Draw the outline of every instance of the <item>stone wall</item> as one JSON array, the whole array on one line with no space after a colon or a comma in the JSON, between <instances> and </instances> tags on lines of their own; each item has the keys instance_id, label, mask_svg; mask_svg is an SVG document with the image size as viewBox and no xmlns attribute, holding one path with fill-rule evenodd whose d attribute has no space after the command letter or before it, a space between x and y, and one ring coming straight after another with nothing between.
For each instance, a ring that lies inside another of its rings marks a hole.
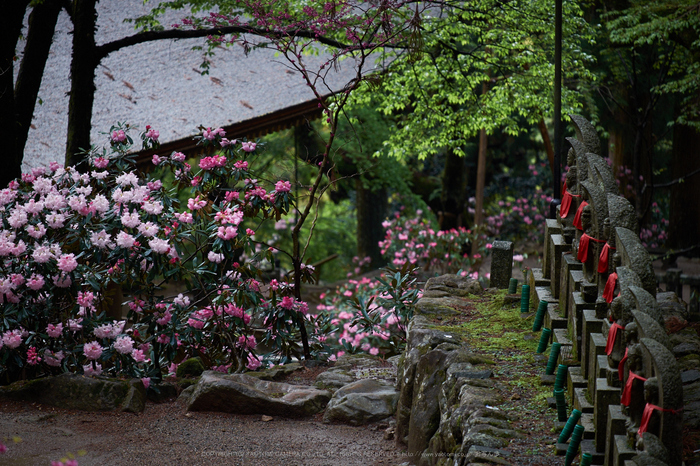
<instances>
[{"instance_id":1,"label":"stone wall","mask_svg":"<svg viewBox=\"0 0 700 466\"><path fill-rule=\"evenodd\" d=\"M461 337L434 328L433 320L457 315L466 303L468 294L481 294L483 291L478 281L454 275L446 275L427 280L423 296L416 305L415 315L407 331L407 346L398 366L397 381L400 394L396 415L396 441L406 447L412 463L422 465L457 465L480 464L509 456L503 449L509 440L520 435L509 427L509 417L495 407L503 402L494 385L491 368L492 361L471 352L461 342Z\"/></svg>"}]
</instances>

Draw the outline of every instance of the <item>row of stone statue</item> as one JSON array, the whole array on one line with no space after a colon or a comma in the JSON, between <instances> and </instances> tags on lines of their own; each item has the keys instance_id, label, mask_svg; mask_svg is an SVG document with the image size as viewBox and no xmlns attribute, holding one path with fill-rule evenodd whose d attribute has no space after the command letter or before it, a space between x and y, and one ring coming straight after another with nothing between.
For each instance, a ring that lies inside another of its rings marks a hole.
<instances>
[{"instance_id":1,"label":"row of stone statue","mask_svg":"<svg viewBox=\"0 0 700 466\"><path fill-rule=\"evenodd\" d=\"M547 221L543 276L551 282L551 293L566 317L569 334L573 336L573 352L580 363L590 399L607 405L595 407L595 448L606 455L606 464L624 464L613 456L624 448L614 444L622 432L626 436L629 460L639 465L656 464L681 465L682 417L683 400L680 374L665 327L664 317L656 299L657 285L651 258L639 239L639 227L635 209L629 201L619 194L617 182L607 161L600 156L601 146L593 125L580 116L570 115L577 137L567 139L571 146L567 158L568 169L557 219ZM615 404L616 396L601 396L619 391L619 401ZM624 429L620 428L618 411L624 419Z\"/></svg>"}]
</instances>

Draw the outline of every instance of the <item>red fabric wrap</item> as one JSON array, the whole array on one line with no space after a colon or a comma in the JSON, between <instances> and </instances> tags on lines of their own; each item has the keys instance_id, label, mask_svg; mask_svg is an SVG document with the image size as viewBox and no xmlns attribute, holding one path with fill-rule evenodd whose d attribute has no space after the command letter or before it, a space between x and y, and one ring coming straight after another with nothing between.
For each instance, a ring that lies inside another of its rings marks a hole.
<instances>
[{"instance_id":1,"label":"red fabric wrap","mask_svg":"<svg viewBox=\"0 0 700 466\"><path fill-rule=\"evenodd\" d=\"M618 367L618 372L619 380L623 380L624 372L624 366L628 358L628 348L625 349L625 354L621 361L619 362Z\"/></svg>"},{"instance_id":2,"label":"red fabric wrap","mask_svg":"<svg viewBox=\"0 0 700 466\"><path fill-rule=\"evenodd\" d=\"M629 371L629 375L622 393L621 400L621 404L625 406L629 406L631 399L631 391L634 380L640 380L643 382L647 380L647 379L638 375L631 371Z\"/></svg>"},{"instance_id":3,"label":"red fabric wrap","mask_svg":"<svg viewBox=\"0 0 700 466\"><path fill-rule=\"evenodd\" d=\"M674 414L679 414L681 410L665 409L653 404L647 403L645 406L642 417L640 427L637 433L640 437L645 432L647 432L649 422L652 414L654 410L656 410L664 412L668 412Z\"/></svg>"},{"instance_id":4,"label":"red fabric wrap","mask_svg":"<svg viewBox=\"0 0 700 466\"><path fill-rule=\"evenodd\" d=\"M589 244L591 237L585 233L581 237L578 249L577 259L582 263L587 261Z\"/></svg>"},{"instance_id":5,"label":"red fabric wrap","mask_svg":"<svg viewBox=\"0 0 700 466\"><path fill-rule=\"evenodd\" d=\"M614 271L613 273L609 275L608 279L607 279L603 294L605 301L609 304L612 302L618 276Z\"/></svg>"},{"instance_id":6,"label":"red fabric wrap","mask_svg":"<svg viewBox=\"0 0 700 466\"><path fill-rule=\"evenodd\" d=\"M598 273L606 273L608 269L610 251L615 249L606 242L603 248L599 257Z\"/></svg>"},{"instance_id":7,"label":"red fabric wrap","mask_svg":"<svg viewBox=\"0 0 700 466\"><path fill-rule=\"evenodd\" d=\"M610 329L606 345L606 355L610 355L612 352L617 334L619 330L623 328L622 326L616 323L613 323Z\"/></svg>"},{"instance_id":8,"label":"red fabric wrap","mask_svg":"<svg viewBox=\"0 0 700 466\"><path fill-rule=\"evenodd\" d=\"M583 227L581 221L581 217L583 209L589 204L585 201L582 201L578 208L578 209L574 218L573 225L578 229L583 231Z\"/></svg>"}]
</instances>

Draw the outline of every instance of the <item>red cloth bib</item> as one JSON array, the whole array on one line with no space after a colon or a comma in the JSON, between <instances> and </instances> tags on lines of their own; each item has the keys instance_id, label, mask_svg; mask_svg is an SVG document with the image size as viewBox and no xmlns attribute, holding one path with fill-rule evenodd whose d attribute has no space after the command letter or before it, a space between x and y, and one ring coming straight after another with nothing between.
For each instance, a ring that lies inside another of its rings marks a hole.
<instances>
[{"instance_id":1,"label":"red cloth bib","mask_svg":"<svg viewBox=\"0 0 700 466\"><path fill-rule=\"evenodd\" d=\"M608 336L606 347L606 355L610 355L613 349L616 336L619 330L624 328L622 326L616 323L613 323L610 329Z\"/></svg>"},{"instance_id":2,"label":"red cloth bib","mask_svg":"<svg viewBox=\"0 0 700 466\"><path fill-rule=\"evenodd\" d=\"M621 361L619 362L618 367L618 372L619 380L623 380L624 370L624 366L628 358L628 348L625 349L625 354Z\"/></svg>"},{"instance_id":3,"label":"red cloth bib","mask_svg":"<svg viewBox=\"0 0 700 466\"><path fill-rule=\"evenodd\" d=\"M609 304L611 303L614 297L613 296L618 276L614 271L608 278L604 289L603 296L606 302Z\"/></svg>"},{"instance_id":4,"label":"red cloth bib","mask_svg":"<svg viewBox=\"0 0 700 466\"><path fill-rule=\"evenodd\" d=\"M658 410L664 412L668 412L674 414L680 413L680 410L664 409L656 405L648 403L645 406L642 417L640 427L637 433L641 437L644 432L647 432L649 422L652 414L654 410Z\"/></svg>"},{"instance_id":5,"label":"red cloth bib","mask_svg":"<svg viewBox=\"0 0 700 466\"><path fill-rule=\"evenodd\" d=\"M628 407L631 400L631 391L634 380L640 380L643 382L647 380L647 379L638 375L631 371L629 371L628 378L622 393L621 400L621 404Z\"/></svg>"},{"instance_id":6,"label":"red cloth bib","mask_svg":"<svg viewBox=\"0 0 700 466\"><path fill-rule=\"evenodd\" d=\"M588 255L589 242L591 237L585 233L581 237L578 249L577 259L582 263L587 261Z\"/></svg>"},{"instance_id":7,"label":"red cloth bib","mask_svg":"<svg viewBox=\"0 0 700 466\"><path fill-rule=\"evenodd\" d=\"M580 197L580 195L572 195L567 189L566 181L564 184L563 191L562 201L560 209L560 214L561 218L565 218L568 216L570 209L572 203L573 197Z\"/></svg>"},{"instance_id":8,"label":"red cloth bib","mask_svg":"<svg viewBox=\"0 0 700 466\"><path fill-rule=\"evenodd\" d=\"M608 269L610 251L615 249L606 242L603 248L599 257L598 273L606 273Z\"/></svg>"},{"instance_id":9,"label":"red cloth bib","mask_svg":"<svg viewBox=\"0 0 700 466\"><path fill-rule=\"evenodd\" d=\"M573 225L578 229L583 231L583 227L581 221L581 217L583 209L589 204L585 201L583 201L579 206L575 216L574 218Z\"/></svg>"}]
</instances>

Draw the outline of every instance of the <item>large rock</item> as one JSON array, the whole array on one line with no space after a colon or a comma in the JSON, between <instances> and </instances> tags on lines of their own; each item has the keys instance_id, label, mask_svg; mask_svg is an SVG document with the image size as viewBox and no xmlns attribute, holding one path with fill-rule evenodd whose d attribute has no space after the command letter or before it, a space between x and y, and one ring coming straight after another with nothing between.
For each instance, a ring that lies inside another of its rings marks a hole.
<instances>
[{"instance_id":1,"label":"large rock","mask_svg":"<svg viewBox=\"0 0 700 466\"><path fill-rule=\"evenodd\" d=\"M23 401L40 403L67 409L74 409L86 411L121 411L138 413L144 411L146 399L146 390L141 379L122 380L97 377L89 377L69 373L65 373L58 376L25 381L16 382L6 387L0 387L0 396Z\"/></svg>"},{"instance_id":2,"label":"large rock","mask_svg":"<svg viewBox=\"0 0 700 466\"><path fill-rule=\"evenodd\" d=\"M264 414L274 416L295 417L311 415L323 411L331 397L330 392L309 387L261 380L245 374L223 374L205 370L187 401L187 409L191 411L219 411L243 414Z\"/></svg>"},{"instance_id":3,"label":"large rock","mask_svg":"<svg viewBox=\"0 0 700 466\"><path fill-rule=\"evenodd\" d=\"M328 405L324 417L324 422L341 422L353 425L361 425L379 421L391 416L395 413L400 393L391 385L383 381L372 379L362 379L347 385L336 391Z\"/></svg>"}]
</instances>

